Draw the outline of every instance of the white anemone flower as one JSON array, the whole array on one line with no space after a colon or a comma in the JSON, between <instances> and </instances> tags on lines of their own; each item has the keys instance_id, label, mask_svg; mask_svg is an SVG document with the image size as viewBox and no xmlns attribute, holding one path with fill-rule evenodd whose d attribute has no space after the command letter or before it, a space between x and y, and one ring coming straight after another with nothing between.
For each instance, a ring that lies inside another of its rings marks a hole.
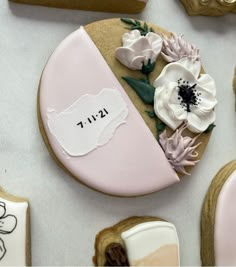
<instances>
[{"instance_id":1,"label":"white anemone flower","mask_svg":"<svg viewBox=\"0 0 236 267\"><path fill-rule=\"evenodd\" d=\"M207 74L201 74L200 76L201 64L199 60L194 62L190 59L184 58L176 62L172 63L165 66L160 75L154 82L155 91L154 102L154 109L157 116L167 125L172 129L175 130L185 121L188 125L188 129L193 132L198 133L204 132L214 122L216 117L214 109L217 103L216 96L216 87L213 78Z\"/></svg>"}]
</instances>

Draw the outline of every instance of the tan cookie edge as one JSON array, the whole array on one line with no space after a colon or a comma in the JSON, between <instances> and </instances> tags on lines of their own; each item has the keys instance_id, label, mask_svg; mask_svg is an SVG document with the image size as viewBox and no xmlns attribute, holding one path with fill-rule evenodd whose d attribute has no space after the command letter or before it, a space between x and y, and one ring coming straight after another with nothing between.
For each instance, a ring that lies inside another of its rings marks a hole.
<instances>
[{"instance_id":1,"label":"tan cookie edge","mask_svg":"<svg viewBox=\"0 0 236 267\"><path fill-rule=\"evenodd\" d=\"M236 161L232 161L220 169L220 170L213 179L206 195L202 209L201 220L201 257L203 266L215 266L214 243L214 236L215 214L217 204L217 200L222 188L227 180L230 176L236 169Z\"/></svg>"},{"instance_id":2,"label":"tan cookie edge","mask_svg":"<svg viewBox=\"0 0 236 267\"><path fill-rule=\"evenodd\" d=\"M69 0L65 1L59 0L10 0L10 1L23 4L40 5L44 6L61 8L70 9L77 9L95 11L107 12L118 13L139 13L145 8L146 4L144 1L128 0L130 1L124 0L105 0L101 1L91 0Z\"/></svg>"},{"instance_id":3,"label":"tan cookie edge","mask_svg":"<svg viewBox=\"0 0 236 267\"><path fill-rule=\"evenodd\" d=\"M235 95L235 100L236 98L236 68L235 66L234 73L233 84L233 88Z\"/></svg>"}]
</instances>

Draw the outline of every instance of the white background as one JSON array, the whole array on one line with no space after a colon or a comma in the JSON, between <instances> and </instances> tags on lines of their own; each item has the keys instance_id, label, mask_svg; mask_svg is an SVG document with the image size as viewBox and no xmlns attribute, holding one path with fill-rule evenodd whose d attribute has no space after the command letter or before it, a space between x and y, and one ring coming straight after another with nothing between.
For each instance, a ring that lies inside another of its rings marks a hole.
<instances>
[{"instance_id":1,"label":"white background","mask_svg":"<svg viewBox=\"0 0 236 267\"><path fill-rule=\"evenodd\" d=\"M145 11L140 15L130 16L152 22L169 30L185 34L185 38L197 45L201 50L202 61L207 72L215 78L218 91L217 126L202 160L194 170L192 175L183 179L180 183L160 192L148 196L129 199L113 198L94 191L76 182L57 166L50 156L38 130L36 107L37 88L41 72L49 56L62 39L80 26L97 20L115 17L128 17L126 15L53 9L13 4L8 4L8 1L0 0L0 162L0 185L12 194L24 196L30 199L31 207L32 231L32 253L33 265L91 265L94 251L94 242L96 233L105 227L113 224L124 218L134 215L149 215L160 216L176 224L179 235L181 248L181 259L182 265L200 265L200 231L199 233L201 207L205 194L212 179L218 170L226 163L236 158L236 120L234 95L232 89L233 68L236 63L236 15L228 15L220 18L200 17L188 17L183 7L177 0L151 0Z\"/></svg>"}]
</instances>

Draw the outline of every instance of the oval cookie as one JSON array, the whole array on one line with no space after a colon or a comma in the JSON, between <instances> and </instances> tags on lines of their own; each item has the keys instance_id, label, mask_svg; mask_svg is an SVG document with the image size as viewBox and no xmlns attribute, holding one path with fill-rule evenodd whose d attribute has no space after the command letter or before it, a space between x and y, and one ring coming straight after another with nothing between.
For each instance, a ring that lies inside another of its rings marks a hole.
<instances>
[{"instance_id":1,"label":"oval cookie","mask_svg":"<svg viewBox=\"0 0 236 267\"><path fill-rule=\"evenodd\" d=\"M201 257L203 266L235 266L236 264L235 248L236 244L236 232L235 228L236 220L234 204L236 200L236 161L232 161L226 165L217 173L210 186L205 199L202 211L201 228Z\"/></svg>"}]
</instances>

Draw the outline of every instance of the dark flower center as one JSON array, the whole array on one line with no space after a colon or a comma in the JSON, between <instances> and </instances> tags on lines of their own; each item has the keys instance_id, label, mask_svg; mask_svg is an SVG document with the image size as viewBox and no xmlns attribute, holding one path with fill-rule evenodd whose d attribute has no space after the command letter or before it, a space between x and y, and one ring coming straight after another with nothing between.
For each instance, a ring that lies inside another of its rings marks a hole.
<instances>
[{"instance_id":1,"label":"dark flower center","mask_svg":"<svg viewBox=\"0 0 236 267\"><path fill-rule=\"evenodd\" d=\"M181 77L178 81L178 99L180 100L180 104L187 112L191 112L191 107L194 106L196 107L199 103L202 100L198 97L200 97L201 93L197 92L196 88L197 84L191 85L190 85L188 81L184 81Z\"/></svg>"}]
</instances>

